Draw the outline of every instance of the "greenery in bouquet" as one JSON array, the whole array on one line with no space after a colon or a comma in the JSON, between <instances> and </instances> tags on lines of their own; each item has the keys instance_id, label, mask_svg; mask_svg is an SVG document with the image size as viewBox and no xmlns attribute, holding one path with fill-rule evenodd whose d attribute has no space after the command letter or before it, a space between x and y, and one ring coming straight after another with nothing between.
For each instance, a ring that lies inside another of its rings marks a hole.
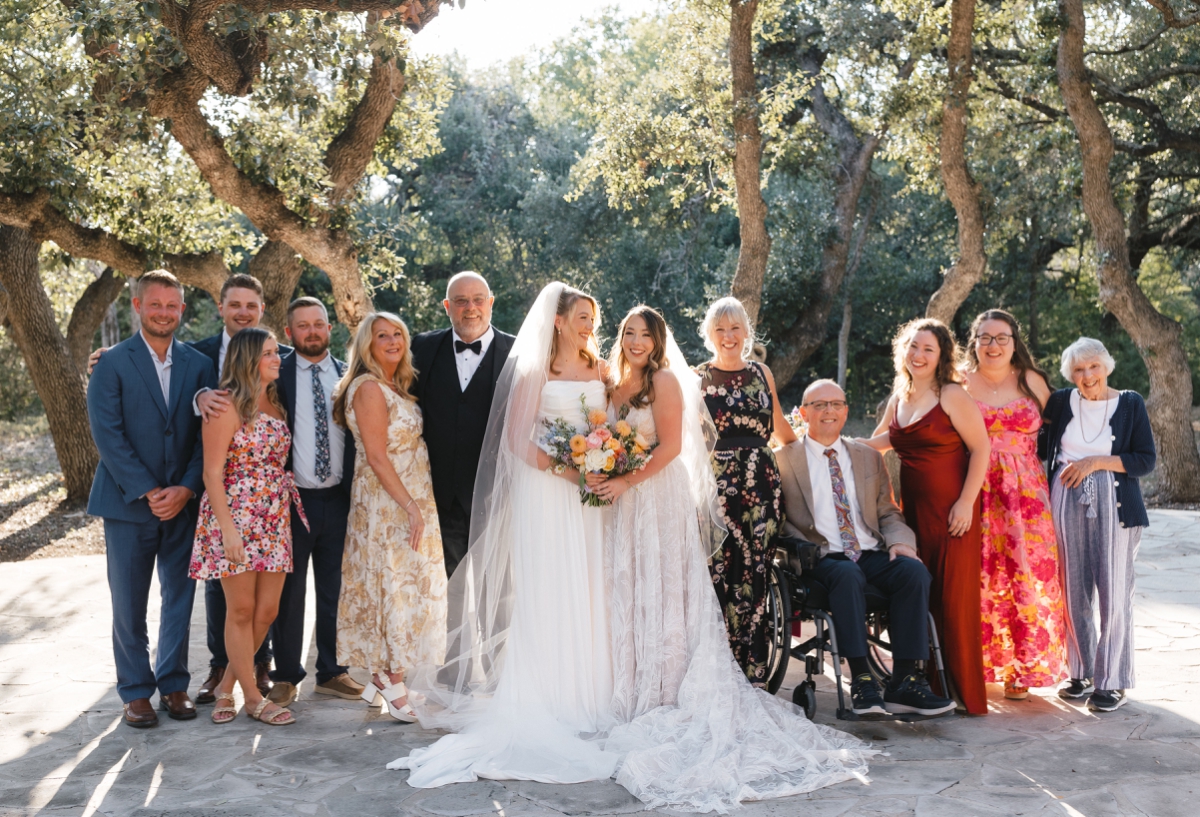
<instances>
[{"instance_id":1,"label":"greenery in bouquet","mask_svg":"<svg viewBox=\"0 0 1200 817\"><path fill-rule=\"evenodd\" d=\"M653 446L632 426L623 419L610 426L606 413L602 410L589 408L581 396L581 404L589 427L585 434L564 418L543 421L547 429L540 442L540 446L555 462L551 469L556 474L563 474L569 468L579 471L580 500L593 508L611 504L594 493L587 484L586 478L589 473L602 473L617 476L642 469L650 460Z\"/></svg>"}]
</instances>

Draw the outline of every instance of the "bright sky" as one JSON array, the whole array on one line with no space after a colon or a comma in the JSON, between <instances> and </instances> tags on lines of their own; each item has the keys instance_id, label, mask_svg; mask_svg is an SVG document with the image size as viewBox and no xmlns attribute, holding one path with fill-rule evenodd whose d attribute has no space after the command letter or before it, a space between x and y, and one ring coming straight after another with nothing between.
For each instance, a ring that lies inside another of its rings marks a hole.
<instances>
[{"instance_id":1,"label":"bright sky","mask_svg":"<svg viewBox=\"0 0 1200 817\"><path fill-rule=\"evenodd\" d=\"M549 45L555 40L566 35L584 19L597 16L605 8L616 8L626 16L654 10L658 5L657 0L467 0L465 8L458 8L458 4L442 6L437 17L413 39L413 49L419 55L448 55L456 51L466 59L469 69L481 69Z\"/></svg>"}]
</instances>

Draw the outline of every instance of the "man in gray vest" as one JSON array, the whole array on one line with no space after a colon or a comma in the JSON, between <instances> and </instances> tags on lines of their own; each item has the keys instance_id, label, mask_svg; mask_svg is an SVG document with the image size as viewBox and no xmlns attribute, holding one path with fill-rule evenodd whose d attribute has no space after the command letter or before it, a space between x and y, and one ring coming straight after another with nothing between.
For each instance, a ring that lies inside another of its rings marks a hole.
<instances>
[{"instance_id":1,"label":"man in gray vest","mask_svg":"<svg viewBox=\"0 0 1200 817\"><path fill-rule=\"evenodd\" d=\"M412 338L413 363L419 374L413 390L422 410L434 492L442 538L446 571L450 576L467 552L472 495L494 390L515 338L494 328L490 323L494 298L485 279L476 272L463 271L450 278L443 303L452 328L418 334Z\"/></svg>"}]
</instances>

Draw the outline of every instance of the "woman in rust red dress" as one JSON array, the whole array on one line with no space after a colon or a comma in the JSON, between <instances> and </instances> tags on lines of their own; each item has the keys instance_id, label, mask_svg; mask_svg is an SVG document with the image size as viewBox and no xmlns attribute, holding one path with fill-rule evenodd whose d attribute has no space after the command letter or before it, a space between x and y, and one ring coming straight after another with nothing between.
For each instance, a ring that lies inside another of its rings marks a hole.
<instances>
[{"instance_id":1,"label":"woman in rust red dress","mask_svg":"<svg viewBox=\"0 0 1200 817\"><path fill-rule=\"evenodd\" d=\"M987 700L982 656L980 603L981 523L979 496L987 471L990 449L988 435L979 408L959 383L957 345L945 324L933 319L917 319L901 328L894 342L896 385L871 444L882 451L893 447L901 461L901 494L906 521L917 534L919 554L932 575L930 608L936 623L955 695L969 714L987 714Z\"/></svg>"}]
</instances>

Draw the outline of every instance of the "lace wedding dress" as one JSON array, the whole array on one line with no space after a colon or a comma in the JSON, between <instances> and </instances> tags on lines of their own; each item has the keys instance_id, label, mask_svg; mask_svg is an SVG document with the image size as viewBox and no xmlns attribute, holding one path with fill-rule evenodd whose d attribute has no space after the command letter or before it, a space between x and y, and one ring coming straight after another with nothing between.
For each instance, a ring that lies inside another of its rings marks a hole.
<instances>
[{"instance_id":1,"label":"lace wedding dress","mask_svg":"<svg viewBox=\"0 0 1200 817\"><path fill-rule=\"evenodd\" d=\"M692 811L727 811L741 802L794 795L853 778L865 780L866 760L873 752L852 736L811 723L797 707L752 686L733 659L707 565L688 469L681 457L616 500L607 528L606 561L613 650L613 714L621 724L611 730L604 749L623 756L615 780L652 808L665 806ZM657 439L651 407L632 409L625 419L652 442Z\"/></svg>"},{"instance_id":2,"label":"lace wedding dress","mask_svg":"<svg viewBox=\"0 0 1200 817\"><path fill-rule=\"evenodd\" d=\"M412 770L407 783L416 787L433 787L480 778L533 780L550 783L574 783L611 777L619 757L603 750L600 741L585 739L611 726L612 677L603 563L604 510L582 505L576 488L566 481L524 464L513 470L507 535L512 538L512 609L503 664L493 696L479 700L460 730L387 766ZM542 420L562 417L586 432L581 400L598 409L607 404L603 382L548 381L543 386L534 437L541 436Z\"/></svg>"}]
</instances>

